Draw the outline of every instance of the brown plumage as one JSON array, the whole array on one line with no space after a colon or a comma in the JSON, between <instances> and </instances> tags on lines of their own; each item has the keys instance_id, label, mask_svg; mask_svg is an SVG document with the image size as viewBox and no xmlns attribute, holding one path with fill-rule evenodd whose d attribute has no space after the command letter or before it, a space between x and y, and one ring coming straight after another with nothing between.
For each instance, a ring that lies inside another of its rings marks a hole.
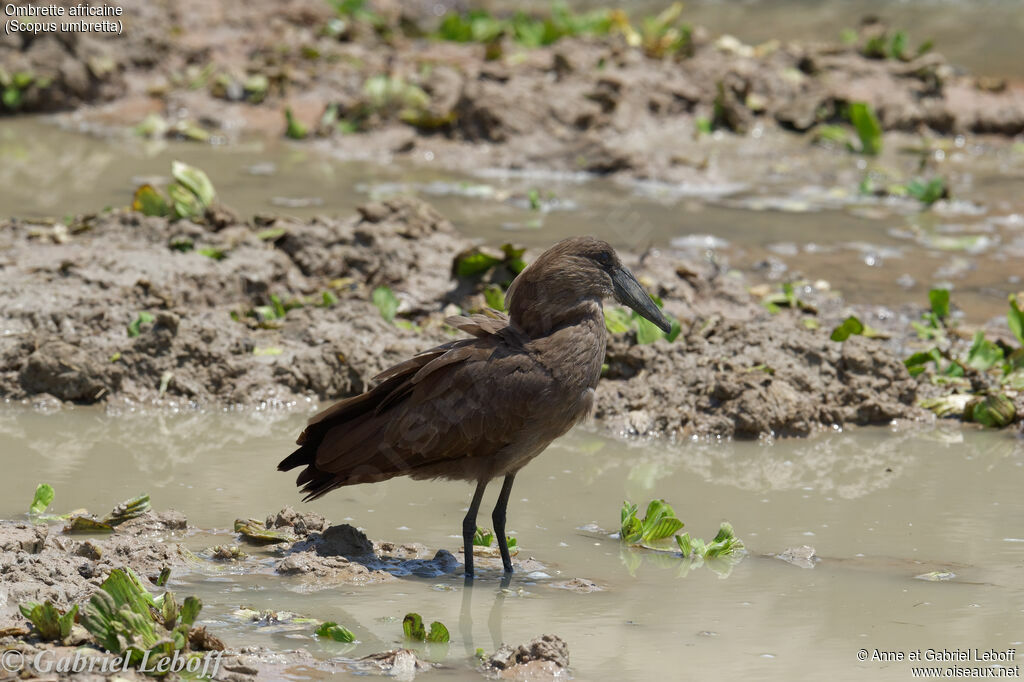
<instances>
[{"instance_id":1,"label":"brown plumage","mask_svg":"<svg viewBox=\"0 0 1024 682\"><path fill-rule=\"evenodd\" d=\"M304 465L296 481L311 501L340 486L381 481L403 474L416 479L441 478L474 481L478 485L463 524L466 575L473 575L472 542L480 500L488 482L497 476L505 479L492 519L506 573L513 571L505 540L505 512L515 473L590 412L605 353L606 337L601 299L613 296L668 332L669 323L607 243L590 237L564 239L541 255L514 280L505 297L508 316L491 310L485 315L450 317L448 323L472 336L427 350L375 377L375 388L335 404L312 418L296 442L300 447L278 465L283 472Z\"/></svg>"}]
</instances>

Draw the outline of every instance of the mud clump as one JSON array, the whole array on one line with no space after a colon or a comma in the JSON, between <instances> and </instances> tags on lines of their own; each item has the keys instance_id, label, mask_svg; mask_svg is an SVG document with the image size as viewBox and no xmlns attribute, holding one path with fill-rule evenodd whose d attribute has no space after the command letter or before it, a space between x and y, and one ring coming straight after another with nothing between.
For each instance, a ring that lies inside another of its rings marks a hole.
<instances>
[{"instance_id":1,"label":"mud clump","mask_svg":"<svg viewBox=\"0 0 1024 682\"><path fill-rule=\"evenodd\" d=\"M275 568L279 574L300 577L309 589L321 589L340 584L368 584L393 581L398 577L413 575L424 577L435 577L453 572L458 568L460 562L449 551L442 549L432 553L424 545L417 543L398 544L387 542L372 542L363 532L348 524L326 526L322 531L309 532L303 539L280 548L285 555Z\"/></svg>"},{"instance_id":2,"label":"mud clump","mask_svg":"<svg viewBox=\"0 0 1024 682\"><path fill-rule=\"evenodd\" d=\"M708 174L679 160L703 154L696 134L698 118L739 135L760 126L804 133L819 124L842 122L848 103L861 100L873 106L884 129L915 132L924 127L941 134L972 133L1014 136L1024 131L1024 97L1020 90L962 74L935 52L886 60L849 45L769 42L755 47L693 26L686 48L670 56L650 56L618 34L562 38L550 46L526 49L506 37L489 45L424 39L436 21L423 21L437 3L368 3L376 19L338 18L328 2L297 0L284 9L271 1L165 4L132 1L124 3L124 34L100 39L78 34L11 36L0 45L0 70L26 81L15 102L0 111L51 111L116 100L95 115L98 120L136 126L147 113L163 116L166 134L204 139L214 132L231 135L246 129L281 134L286 105L303 121L344 120L360 134L335 135L336 124L311 125L314 134L330 138L329 146L347 155L418 155L428 143L437 163L461 167L533 167L676 181ZM371 95L367 84L387 73L390 96Z\"/></svg>"},{"instance_id":3,"label":"mud clump","mask_svg":"<svg viewBox=\"0 0 1024 682\"><path fill-rule=\"evenodd\" d=\"M826 424L880 424L918 414L914 407L917 385L900 362L880 343L854 336L840 347L825 335L800 328L790 318L769 318L755 322L720 320L714 326L688 331L672 344L632 345L622 339L613 339L608 349L608 377L619 380L603 382L598 386L595 416L615 430L636 435L668 434L755 437L763 435L804 436Z\"/></svg>"},{"instance_id":4,"label":"mud clump","mask_svg":"<svg viewBox=\"0 0 1024 682\"><path fill-rule=\"evenodd\" d=\"M555 679L569 670L569 652L567 643L556 635L545 634L515 648L504 644L482 664L481 669L485 675L494 679L529 679L534 680Z\"/></svg>"},{"instance_id":5,"label":"mud clump","mask_svg":"<svg viewBox=\"0 0 1024 682\"><path fill-rule=\"evenodd\" d=\"M288 402L311 396L330 398L361 392L376 373L426 347L447 340L437 324L418 333L389 323L369 299L373 287L390 287L406 309L439 311L450 284L448 274L453 256L468 245L438 213L422 202L399 199L363 207L363 212L346 220L318 219L302 223L278 219L217 229L184 221L175 223L130 212L114 212L82 219L68 239L50 226L11 221L0 225L1 279L0 317L7 332L0 342L0 395L14 399L45 395L72 402L124 401L254 405L264 402ZM304 306L290 309L284 319L258 323L253 308L273 305L274 299ZM197 251L208 244L227 254L220 261ZM195 248L185 253L175 248L184 233ZM332 291L337 302L327 308L322 302L324 291ZM273 241L256 235L269 229L282 236Z\"/></svg>"},{"instance_id":6,"label":"mud clump","mask_svg":"<svg viewBox=\"0 0 1024 682\"><path fill-rule=\"evenodd\" d=\"M200 560L178 543L165 541L168 536L185 528L184 517L178 512L148 513L119 525L113 533L103 538L78 539L75 535L63 533L56 527L0 520L0 582L4 599L0 601L0 629L20 620L18 604L31 601L38 602L51 601L61 609L84 603L113 569L127 566L144 578L155 579L164 568L181 569L191 567Z\"/></svg>"},{"instance_id":7,"label":"mud clump","mask_svg":"<svg viewBox=\"0 0 1024 682\"><path fill-rule=\"evenodd\" d=\"M401 198L366 205L348 219L317 218L307 221L265 218L215 229L206 223L174 222L123 211L76 219L68 232L15 220L0 224L0 323L9 332L0 338L0 398L22 400L209 406L279 404L347 397L368 389L372 377L395 363L453 338L442 324L451 303L470 311L484 306L480 284L452 277L452 261L472 245L423 201ZM808 331L792 313L769 314L751 295L741 279L666 251L651 251L630 265L683 327L676 341L639 344L634 331L610 335L605 375L598 387L595 415L608 429L630 435L711 435L724 436L803 435L832 424L875 424L924 415L914 404L920 382L910 377L894 346L857 336L836 344L823 329ZM267 528L287 527L301 538L328 530L321 518L285 510L267 521ZM397 299L401 325L390 322L371 300L377 287L388 287ZM181 233L191 234L194 245L220 244L225 254L221 260L172 248ZM255 312L276 307L283 313L266 320ZM303 570L298 557L287 564L294 573Z\"/></svg>"}]
</instances>

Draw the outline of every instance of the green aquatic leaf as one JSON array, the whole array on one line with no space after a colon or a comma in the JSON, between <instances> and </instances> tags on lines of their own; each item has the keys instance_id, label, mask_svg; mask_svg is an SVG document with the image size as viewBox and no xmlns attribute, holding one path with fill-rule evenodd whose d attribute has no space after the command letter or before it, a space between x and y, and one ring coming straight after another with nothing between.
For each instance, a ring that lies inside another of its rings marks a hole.
<instances>
[{"instance_id":1,"label":"green aquatic leaf","mask_svg":"<svg viewBox=\"0 0 1024 682\"><path fill-rule=\"evenodd\" d=\"M226 251L219 247L204 247L196 250L196 253L212 259L216 261L224 260L227 256Z\"/></svg>"},{"instance_id":2,"label":"green aquatic leaf","mask_svg":"<svg viewBox=\"0 0 1024 682\"><path fill-rule=\"evenodd\" d=\"M473 545L476 546L489 547L492 543L494 536L493 532L488 529L477 527L473 539Z\"/></svg>"},{"instance_id":3,"label":"green aquatic leaf","mask_svg":"<svg viewBox=\"0 0 1024 682\"><path fill-rule=\"evenodd\" d=\"M23 616L33 624L41 639L48 641L62 640L69 635L79 609L78 605L74 605L71 609L63 614L51 601L47 600L45 603L29 602L18 605Z\"/></svg>"},{"instance_id":4,"label":"green aquatic leaf","mask_svg":"<svg viewBox=\"0 0 1024 682\"><path fill-rule=\"evenodd\" d=\"M948 289L936 288L929 291L929 300L932 312L938 320L942 320L948 317L950 313L950 292Z\"/></svg>"},{"instance_id":5,"label":"green aquatic leaf","mask_svg":"<svg viewBox=\"0 0 1024 682\"><path fill-rule=\"evenodd\" d=\"M648 526L646 523L643 533L643 540L646 542L651 542L671 537L684 526L683 522L676 518L662 518L655 524Z\"/></svg>"},{"instance_id":6,"label":"green aquatic leaf","mask_svg":"<svg viewBox=\"0 0 1024 682\"><path fill-rule=\"evenodd\" d=\"M298 538L288 531L277 529L268 529L263 522L255 519L236 519L234 526L234 531L241 534L247 541L257 544L264 544L286 542L294 542Z\"/></svg>"},{"instance_id":7,"label":"green aquatic leaf","mask_svg":"<svg viewBox=\"0 0 1024 682\"><path fill-rule=\"evenodd\" d=\"M487 306L500 312L505 312L505 302L504 304L505 294L501 287L495 284L489 284L484 289L484 296Z\"/></svg>"},{"instance_id":8,"label":"green aquatic leaf","mask_svg":"<svg viewBox=\"0 0 1024 682\"><path fill-rule=\"evenodd\" d=\"M652 322L640 316L635 316L634 321L637 332L637 344L644 344L652 343L658 340L665 338L665 334Z\"/></svg>"},{"instance_id":9,"label":"green aquatic leaf","mask_svg":"<svg viewBox=\"0 0 1024 682\"><path fill-rule=\"evenodd\" d=\"M1013 401L1001 393L987 395L983 398L971 401L964 409L964 418L969 421L973 421L988 427L1001 428L1006 426L1013 422L1016 417L1016 409Z\"/></svg>"},{"instance_id":10,"label":"green aquatic leaf","mask_svg":"<svg viewBox=\"0 0 1024 682\"><path fill-rule=\"evenodd\" d=\"M906 191L909 196L929 206L941 199L948 198L950 195L948 187L945 180L939 176L926 181L919 179L915 179L906 184Z\"/></svg>"},{"instance_id":11,"label":"green aquatic leaf","mask_svg":"<svg viewBox=\"0 0 1024 682\"><path fill-rule=\"evenodd\" d=\"M431 623L429 633L427 633L425 640L431 643L448 643L450 640L450 634L447 628L439 621L435 621Z\"/></svg>"},{"instance_id":12,"label":"green aquatic leaf","mask_svg":"<svg viewBox=\"0 0 1024 682\"><path fill-rule=\"evenodd\" d=\"M173 161L171 172L173 178L198 199L200 205L204 210L211 205L215 197L215 191L212 183L204 171L179 161Z\"/></svg>"},{"instance_id":13,"label":"green aquatic leaf","mask_svg":"<svg viewBox=\"0 0 1024 682\"><path fill-rule=\"evenodd\" d=\"M139 336L141 332L141 326L145 324L152 324L155 320L155 316L148 312L143 311L138 313L138 315L136 319L128 325L127 330L128 336L133 338Z\"/></svg>"},{"instance_id":14,"label":"green aquatic leaf","mask_svg":"<svg viewBox=\"0 0 1024 682\"><path fill-rule=\"evenodd\" d=\"M150 216L166 217L170 215L171 210L163 196L150 184L143 184L137 188L134 194L131 207L133 211L141 212L143 215Z\"/></svg>"},{"instance_id":15,"label":"green aquatic leaf","mask_svg":"<svg viewBox=\"0 0 1024 682\"><path fill-rule=\"evenodd\" d=\"M1024 347L1024 313L1020 307L1019 300L1017 295L1011 294L1009 298L1010 311L1007 314L1007 322L1010 329L1020 344Z\"/></svg>"},{"instance_id":16,"label":"green aquatic leaf","mask_svg":"<svg viewBox=\"0 0 1024 682\"><path fill-rule=\"evenodd\" d=\"M317 627L314 634L318 637L344 643L352 643L356 641L355 636L350 630L333 622L324 622Z\"/></svg>"},{"instance_id":17,"label":"green aquatic leaf","mask_svg":"<svg viewBox=\"0 0 1024 682\"><path fill-rule=\"evenodd\" d=\"M744 549L744 545L740 539L736 536L733 527L727 522L723 522L718 532L711 542L707 544L703 557L706 559L710 559L732 555L737 553Z\"/></svg>"},{"instance_id":18,"label":"green aquatic leaf","mask_svg":"<svg viewBox=\"0 0 1024 682\"><path fill-rule=\"evenodd\" d=\"M865 154L874 156L879 154L882 149L882 128L871 106L864 102L852 102L849 106L849 118L857 133L860 143L860 151Z\"/></svg>"},{"instance_id":19,"label":"green aquatic leaf","mask_svg":"<svg viewBox=\"0 0 1024 682\"><path fill-rule=\"evenodd\" d=\"M167 192L170 199L174 217L181 219L189 219L196 218L204 214L205 208L198 197L183 185L177 183L173 183L167 187Z\"/></svg>"},{"instance_id":20,"label":"green aquatic leaf","mask_svg":"<svg viewBox=\"0 0 1024 682\"><path fill-rule=\"evenodd\" d=\"M285 135L289 138L299 140L306 138L308 135L308 127L295 117L290 107L285 109L286 126Z\"/></svg>"},{"instance_id":21,"label":"green aquatic leaf","mask_svg":"<svg viewBox=\"0 0 1024 682\"><path fill-rule=\"evenodd\" d=\"M918 401L918 405L923 408L928 409L935 413L939 418L954 415L964 415L966 406L972 401L973 396L966 394L952 394L950 395L934 398L922 399Z\"/></svg>"},{"instance_id":22,"label":"green aquatic leaf","mask_svg":"<svg viewBox=\"0 0 1024 682\"><path fill-rule=\"evenodd\" d=\"M912 376L916 376L924 371L928 363L934 363L938 369L943 359L941 353L938 348L933 348L926 351L915 352L903 362Z\"/></svg>"},{"instance_id":23,"label":"green aquatic leaf","mask_svg":"<svg viewBox=\"0 0 1024 682\"><path fill-rule=\"evenodd\" d=\"M891 57L902 60L906 58L907 42L907 34L903 31L896 31L892 37L889 53Z\"/></svg>"},{"instance_id":24,"label":"green aquatic leaf","mask_svg":"<svg viewBox=\"0 0 1024 682\"><path fill-rule=\"evenodd\" d=\"M974 337L972 345L968 352L966 362L968 366L981 371L985 371L1002 362L1004 355L1003 350L995 343L986 339L983 331L978 330Z\"/></svg>"},{"instance_id":25,"label":"green aquatic leaf","mask_svg":"<svg viewBox=\"0 0 1024 682\"><path fill-rule=\"evenodd\" d=\"M418 613L408 613L403 620L403 631L406 639L416 641L424 641L426 637L426 633L422 618Z\"/></svg>"},{"instance_id":26,"label":"green aquatic leaf","mask_svg":"<svg viewBox=\"0 0 1024 682\"><path fill-rule=\"evenodd\" d=\"M614 308L606 308L604 311L604 318L607 331L614 334L627 332L630 328L632 319L631 312L619 307Z\"/></svg>"},{"instance_id":27,"label":"green aquatic leaf","mask_svg":"<svg viewBox=\"0 0 1024 682\"><path fill-rule=\"evenodd\" d=\"M287 228L269 228L256 233L257 238L264 241L275 241L287 234Z\"/></svg>"},{"instance_id":28,"label":"green aquatic leaf","mask_svg":"<svg viewBox=\"0 0 1024 682\"><path fill-rule=\"evenodd\" d=\"M112 532L114 527L103 521L84 516L73 516L63 530L64 533L89 533Z\"/></svg>"},{"instance_id":29,"label":"green aquatic leaf","mask_svg":"<svg viewBox=\"0 0 1024 682\"><path fill-rule=\"evenodd\" d=\"M457 275L461 277L470 277L485 272L491 268L501 263L502 259L479 249L472 249L456 257L455 268Z\"/></svg>"},{"instance_id":30,"label":"green aquatic leaf","mask_svg":"<svg viewBox=\"0 0 1024 682\"><path fill-rule=\"evenodd\" d=\"M846 340L852 335L858 335L863 333L865 328L862 322L856 316L850 316L835 328L832 332L830 337L832 341L842 342Z\"/></svg>"},{"instance_id":31,"label":"green aquatic leaf","mask_svg":"<svg viewBox=\"0 0 1024 682\"><path fill-rule=\"evenodd\" d=\"M102 519L104 523L114 526L118 525L132 519L142 516L151 510L150 498L148 494L143 494L118 504L109 514Z\"/></svg>"},{"instance_id":32,"label":"green aquatic leaf","mask_svg":"<svg viewBox=\"0 0 1024 682\"><path fill-rule=\"evenodd\" d=\"M399 305L399 300L389 287L382 286L374 289L372 296L373 302L379 311L382 317L389 322L393 322L397 313Z\"/></svg>"},{"instance_id":33,"label":"green aquatic leaf","mask_svg":"<svg viewBox=\"0 0 1024 682\"><path fill-rule=\"evenodd\" d=\"M35 515L43 514L53 501L55 494L53 487L46 483L42 483L37 486L31 505L30 504L29 513Z\"/></svg>"}]
</instances>

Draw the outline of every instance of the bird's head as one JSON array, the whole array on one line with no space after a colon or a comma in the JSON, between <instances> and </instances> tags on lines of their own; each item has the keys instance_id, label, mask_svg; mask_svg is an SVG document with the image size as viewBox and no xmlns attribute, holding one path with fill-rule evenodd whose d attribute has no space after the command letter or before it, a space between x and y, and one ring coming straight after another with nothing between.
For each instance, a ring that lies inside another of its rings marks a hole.
<instances>
[{"instance_id":1,"label":"bird's head","mask_svg":"<svg viewBox=\"0 0 1024 682\"><path fill-rule=\"evenodd\" d=\"M543 253L514 280L506 295L506 306L513 321L533 327L543 320L548 320L547 326L554 324L560 311L569 310L589 301L613 298L632 309L667 333L672 327L659 308L629 270L621 262L613 248L605 241L588 236L563 239Z\"/></svg>"}]
</instances>

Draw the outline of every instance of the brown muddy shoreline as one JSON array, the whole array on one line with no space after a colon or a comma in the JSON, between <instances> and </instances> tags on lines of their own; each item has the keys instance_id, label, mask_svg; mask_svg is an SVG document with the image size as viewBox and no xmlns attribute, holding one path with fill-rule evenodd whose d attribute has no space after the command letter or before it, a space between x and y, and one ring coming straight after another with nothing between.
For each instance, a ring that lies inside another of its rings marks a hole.
<instances>
[{"instance_id":1,"label":"brown muddy shoreline","mask_svg":"<svg viewBox=\"0 0 1024 682\"><path fill-rule=\"evenodd\" d=\"M157 577L168 568L173 582L191 573L207 571L216 563L231 563L233 573L258 573L269 556L282 580L301 583L304 590L321 590L399 580L405 577L435 577L456 571L460 562L446 550L438 550L430 560L427 548L417 543L371 542L362 532L347 524L331 525L319 514L286 508L266 519L266 527L291 538L276 545L242 544L228 553L220 545L194 554L184 542L197 532L178 511L151 512L117 526L109 535L80 536L40 521L0 521L0 576L5 600L0 606L0 648L21 653L17 659L5 658L5 674L12 661L22 661L25 670L45 673L47 665L56 679L91 679L90 674L56 668L60 659L95 658L97 666L107 655L92 634L76 622L67 638L47 642L18 611L19 604L46 601L64 612L77 605L81 611L113 569L132 568L145 588L154 594L163 591ZM194 628L186 651L210 657L211 679L235 681L274 678L291 671L378 674L407 679L436 667L476 667L484 677L555 679L569 668L569 650L562 638L546 634L516 648L504 645L491 655L461 664L453 659L441 665L422 658L424 652L401 647L355 659L343 655L320 661L305 649L271 650L264 647L228 648L202 625ZM254 621L299 618L295 613L249 611L242 615ZM133 666L119 671L119 679L153 679ZM519 570L533 570L539 563L529 559L515 562ZM501 565L495 558L480 558L486 570ZM317 621L305 627L312 633ZM94 673L99 680L109 675Z\"/></svg>"},{"instance_id":2,"label":"brown muddy shoreline","mask_svg":"<svg viewBox=\"0 0 1024 682\"><path fill-rule=\"evenodd\" d=\"M426 3L370 3L382 26L336 16L326 1L294 0L286 3L233 1L222 3L127 3L122 36L8 35L0 45L0 65L7 74L31 74L33 81L21 92L16 112L74 111L75 125L134 126L153 113L163 120L149 133L234 139L247 132L282 134L287 106L330 151L346 157L406 157L458 168L530 168L608 174L673 182L706 178L710 172L699 139L699 119L738 135L759 134L766 126L806 134L819 124L841 122L846 104L860 100L874 107L883 129L935 135L971 134L1010 137L1024 133L1024 92L1018 84L965 74L933 52L901 59L865 57L854 45L769 42L753 47L694 26L686 50L656 59L627 44L622 35L566 37L549 46L526 49L505 38L497 45L445 42L422 36L437 24ZM423 93L412 120L399 102L369 107L366 83L380 76ZM322 117L330 108L335 120L359 118L356 134L342 134ZM862 28L861 43L886 28L871 23Z\"/></svg>"},{"instance_id":3,"label":"brown muddy shoreline","mask_svg":"<svg viewBox=\"0 0 1024 682\"><path fill-rule=\"evenodd\" d=\"M448 314L485 308L483 290L494 271L477 277L454 277L455 258L474 246L427 204L416 199L399 198L363 206L355 216L308 221L264 217L245 224L219 208L198 222L169 220L120 210L48 226L13 220L0 225L0 251L3 255L2 322L7 332L0 341L0 393L7 401L120 405L140 404L204 408L303 404L345 397L364 391L375 374L405 357L451 339L456 332L442 322ZM940 390L923 375L912 379L901 360L908 331L897 316L864 318L894 335L888 340L855 336L842 343L829 340L829 332L850 310L839 298L809 290L800 296L817 301L817 315L785 309L771 314L736 273L665 250L625 258L683 329L678 339L638 345L635 330L612 335L605 374L598 388L596 416L600 425L622 435L759 437L809 434L817 428L930 418L915 402ZM399 300L397 324L387 321L370 299L375 287L389 287ZM251 311L276 299L291 307L283 319L260 323ZM132 336L131 326L143 311L152 317ZM186 235L195 248L187 253L174 247ZM807 329L804 317L815 317L819 328ZM201 253L203 247L217 250L220 260ZM324 292L331 292L337 301L324 305ZM977 373L978 391L986 385L985 375Z\"/></svg>"}]
</instances>

